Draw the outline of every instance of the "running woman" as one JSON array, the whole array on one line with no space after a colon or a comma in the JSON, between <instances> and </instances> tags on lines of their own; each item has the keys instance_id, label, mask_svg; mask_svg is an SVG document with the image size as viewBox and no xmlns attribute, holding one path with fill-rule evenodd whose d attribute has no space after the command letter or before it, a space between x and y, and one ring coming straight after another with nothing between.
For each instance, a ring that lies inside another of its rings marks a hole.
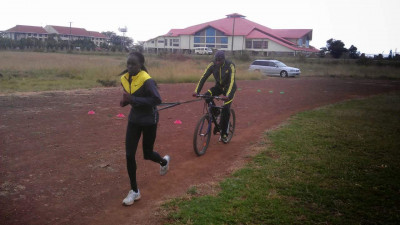
<instances>
[{"instance_id":1,"label":"running woman","mask_svg":"<svg viewBox=\"0 0 400 225\"><path fill-rule=\"evenodd\" d=\"M156 138L157 128L159 117L156 106L161 103L161 98L157 89L156 82L150 77L144 64L145 60L144 56L138 52L133 52L129 54L127 61L127 72L121 76L121 82L124 92L119 106L124 107L129 104L131 105L126 134L126 157L128 174L130 179L130 183L131 189L126 197L123 201L123 205L132 205L135 201L141 198L140 192L137 186L136 175L137 166L135 156L139 140L143 133L143 149L144 159L153 161L160 164L160 174L165 175L169 168L170 157L167 155L162 158L157 152L153 151L154 143Z\"/></svg>"}]
</instances>

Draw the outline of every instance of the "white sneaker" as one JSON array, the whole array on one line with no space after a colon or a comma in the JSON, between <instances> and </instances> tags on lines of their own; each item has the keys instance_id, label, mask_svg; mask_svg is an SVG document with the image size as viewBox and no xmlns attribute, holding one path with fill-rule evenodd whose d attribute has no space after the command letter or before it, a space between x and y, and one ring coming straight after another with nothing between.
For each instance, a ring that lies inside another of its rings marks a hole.
<instances>
[{"instance_id":1,"label":"white sneaker","mask_svg":"<svg viewBox=\"0 0 400 225\"><path fill-rule=\"evenodd\" d=\"M133 190L130 190L127 196L123 201L123 205L127 205L128 206L133 204L135 200L139 200L141 197L139 189L138 192L134 192Z\"/></svg>"},{"instance_id":2,"label":"white sneaker","mask_svg":"<svg viewBox=\"0 0 400 225\"><path fill-rule=\"evenodd\" d=\"M162 158L165 159L167 162L168 163L164 166L160 166L160 175L165 175L168 171L169 170L170 156L168 155L166 155Z\"/></svg>"}]
</instances>

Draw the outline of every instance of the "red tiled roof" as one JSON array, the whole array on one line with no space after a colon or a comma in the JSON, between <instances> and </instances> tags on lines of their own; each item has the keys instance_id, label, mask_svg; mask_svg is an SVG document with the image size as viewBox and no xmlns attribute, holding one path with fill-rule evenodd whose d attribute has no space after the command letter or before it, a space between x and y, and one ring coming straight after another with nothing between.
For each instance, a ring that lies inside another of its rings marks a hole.
<instances>
[{"instance_id":1,"label":"red tiled roof","mask_svg":"<svg viewBox=\"0 0 400 225\"><path fill-rule=\"evenodd\" d=\"M49 25L53 28L60 34L65 35L70 35L70 34L74 36L89 36L88 33L89 35L88 31L83 28L67 27L59 26Z\"/></svg>"},{"instance_id":2,"label":"red tiled roof","mask_svg":"<svg viewBox=\"0 0 400 225\"><path fill-rule=\"evenodd\" d=\"M182 34L182 29L171 29L168 33L163 36L175 37L180 36L178 35Z\"/></svg>"},{"instance_id":3,"label":"red tiled roof","mask_svg":"<svg viewBox=\"0 0 400 225\"><path fill-rule=\"evenodd\" d=\"M312 34L312 29L274 29L274 32L280 36L284 38L300 38L306 35L311 32L311 36Z\"/></svg>"},{"instance_id":4,"label":"red tiled roof","mask_svg":"<svg viewBox=\"0 0 400 225\"><path fill-rule=\"evenodd\" d=\"M105 38L106 40L107 36L99 32L93 31L88 31L89 35L89 36L97 38Z\"/></svg>"},{"instance_id":5,"label":"red tiled roof","mask_svg":"<svg viewBox=\"0 0 400 225\"><path fill-rule=\"evenodd\" d=\"M291 42L286 41L282 41L282 39L279 39L266 33L264 33L256 29L255 28L248 36L247 34L247 38L253 39L266 38L278 43L281 45L282 45L293 50L298 50L298 48Z\"/></svg>"},{"instance_id":6,"label":"red tiled roof","mask_svg":"<svg viewBox=\"0 0 400 225\"><path fill-rule=\"evenodd\" d=\"M95 31L88 31L85 29L84 28L68 27L59 26L49 25L51 27L57 31L55 32L57 32L62 35L67 35L80 36L91 37L102 38L106 38L108 37L99 32Z\"/></svg>"},{"instance_id":7,"label":"red tiled roof","mask_svg":"<svg viewBox=\"0 0 400 225\"><path fill-rule=\"evenodd\" d=\"M312 29L272 29L251 21L244 18L245 16L235 13L229 15L225 18L204 23L188 27L184 29L172 29L164 36L175 37L181 35L193 35L197 32L202 30L208 27L212 27L224 33L224 35L231 36L234 34L236 36L244 36L247 38L268 38L274 41L291 49L296 50L309 51L309 48L299 48L293 43L284 38L300 38L312 31ZM233 28L233 22L234 24L234 31Z\"/></svg>"},{"instance_id":8,"label":"red tiled roof","mask_svg":"<svg viewBox=\"0 0 400 225\"><path fill-rule=\"evenodd\" d=\"M43 27L33 26L20 25L16 25L16 26L5 31L7 32L24 33L33 33L44 34L48 34L48 33Z\"/></svg>"}]
</instances>

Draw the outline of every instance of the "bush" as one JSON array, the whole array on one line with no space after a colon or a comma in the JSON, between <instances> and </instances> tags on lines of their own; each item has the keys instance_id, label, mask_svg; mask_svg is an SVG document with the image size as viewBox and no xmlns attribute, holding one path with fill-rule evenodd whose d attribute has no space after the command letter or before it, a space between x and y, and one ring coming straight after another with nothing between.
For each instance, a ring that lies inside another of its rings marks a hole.
<instances>
[{"instance_id":1,"label":"bush","mask_svg":"<svg viewBox=\"0 0 400 225\"><path fill-rule=\"evenodd\" d=\"M360 56L360 58L355 62L359 65L363 65L368 66L366 65L371 65L373 61L371 58L366 57L364 53Z\"/></svg>"},{"instance_id":2,"label":"bush","mask_svg":"<svg viewBox=\"0 0 400 225\"><path fill-rule=\"evenodd\" d=\"M240 54L236 54L234 57L234 59L241 61L248 61L252 60L250 59L250 55L246 52L244 51Z\"/></svg>"},{"instance_id":3,"label":"bush","mask_svg":"<svg viewBox=\"0 0 400 225\"><path fill-rule=\"evenodd\" d=\"M103 80L99 79L96 81L102 85L102 86L107 87L113 87L117 86L116 81L114 80Z\"/></svg>"}]
</instances>

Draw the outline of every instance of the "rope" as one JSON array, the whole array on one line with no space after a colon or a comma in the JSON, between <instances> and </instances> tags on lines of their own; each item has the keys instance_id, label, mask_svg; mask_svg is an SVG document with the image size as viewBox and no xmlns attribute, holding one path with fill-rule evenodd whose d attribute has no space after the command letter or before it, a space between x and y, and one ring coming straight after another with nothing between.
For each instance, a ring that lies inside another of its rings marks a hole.
<instances>
[{"instance_id":1,"label":"rope","mask_svg":"<svg viewBox=\"0 0 400 225\"><path fill-rule=\"evenodd\" d=\"M166 103L162 103L158 106L167 105L169 105L158 109L156 110L159 111L169 108L177 106L183 104L199 101L201 101L204 99L197 99L193 100L190 100L182 102L176 102Z\"/></svg>"}]
</instances>

